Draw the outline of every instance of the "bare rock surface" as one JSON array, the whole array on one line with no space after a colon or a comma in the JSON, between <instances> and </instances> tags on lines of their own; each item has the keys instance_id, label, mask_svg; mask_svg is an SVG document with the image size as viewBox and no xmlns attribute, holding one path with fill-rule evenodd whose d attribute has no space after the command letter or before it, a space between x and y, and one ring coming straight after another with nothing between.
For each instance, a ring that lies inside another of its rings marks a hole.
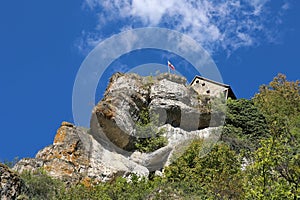
<instances>
[{"instance_id":1,"label":"bare rock surface","mask_svg":"<svg viewBox=\"0 0 300 200\"><path fill-rule=\"evenodd\" d=\"M158 115L158 125L170 124L175 127L179 127L187 131L191 131L209 127L211 119L211 115L209 110L202 103L197 92L186 84L186 79L180 76L172 74L162 74L156 77L142 77L135 74L122 74L118 73L112 77L105 93L105 97L95 107L92 113L91 127L92 133L96 138L100 135L102 130L107 138L117 146L122 149L127 150L134 150L133 143L137 135L135 125L140 118L139 113L146 109ZM100 130L98 124L101 128Z\"/></svg>"},{"instance_id":2,"label":"bare rock surface","mask_svg":"<svg viewBox=\"0 0 300 200\"><path fill-rule=\"evenodd\" d=\"M147 168L139 165L123 155L108 150L98 142L88 133L88 129L80 128L70 124L66 125L64 121L58 130L54 140L53 144L41 150L37 153L35 158L25 158L21 160L15 165L13 169L21 173L26 170L31 171L37 170L41 168L45 170L50 176L61 179L66 182L75 183L82 181L91 180L95 182L108 181L112 179L116 176L125 176L131 173L135 173L141 176L148 176L149 172Z\"/></svg>"},{"instance_id":3,"label":"bare rock surface","mask_svg":"<svg viewBox=\"0 0 300 200\"><path fill-rule=\"evenodd\" d=\"M19 175L14 172L5 165L0 163L0 196L1 200L7 200L16 199L21 193L23 188L25 188L25 186Z\"/></svg>"},{"instance_id":4,"label":"bare rock surface","mask_svg":"<svg viewBox=\"0 0 300 200\"><path fill-rule=\"evenodd\" d=\"M128 176L132 173L142 176L148 176L150 172L158 172L165 166L170 164L172 160L182 154L185 146L192 140L196 138L200 138L207 139L217 137L216 133L219 128L211 127L212 115L206 104L192 88L186 84L186 79L180 76L168 74L164 74L154 77L142 77L135 74L127 74L115 73L111 78L103 98L94 108L91 114L90 128L77 127L71 123L63 122L57 132L52 145L46 147L38 152L35 158L25 158L21 160L15 165L13 169L20 173L24 171L34 171L39 169L43 169L51 176L62 180L68 183L76 183L89 181L95 183L103 181L109 181L113 179L117 176ZM148 153L144 153L137 151L135 144L139 136L137 126L142 120L141 112L150 116L158 130L164 130L163 135L168 141L165 146Z\"/></svg>"}]
</instances>

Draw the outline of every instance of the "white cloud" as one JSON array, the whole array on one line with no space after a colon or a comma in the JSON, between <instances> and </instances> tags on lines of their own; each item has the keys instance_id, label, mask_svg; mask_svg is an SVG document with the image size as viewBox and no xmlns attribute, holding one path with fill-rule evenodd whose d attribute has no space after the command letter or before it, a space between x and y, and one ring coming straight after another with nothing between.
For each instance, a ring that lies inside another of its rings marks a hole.
<instances>
[{"instance_id":1,"label":"white cloud","mask_svg":"<svg viewBox=\"0 0 300 200\"><path fill-rule=\"evenodd\" d=\"M101 34L99 33L90 32L82 31L81 36L75 43L75 46L77 46L78 50L84 54L88 54L92 48L96 46L97 44L103 40L103 38Z\"/></svg>"},{"instance_id":2,"label":"white cloud","mask_svg":"<svg viewBox=\"0 0 300 200\"><path fill-rule=\"evenodd\" d=\"M254 8L253 13L253 14L257 16L260 15L265 5L269 0L250 0L248 1L250 5Z\"/></svg>"},{"instance_id":3,"label":"white cloud","mask_svg":"<svg viewBox=\"0 0 300 200\"><path fill-rule=\"evenodd\" d=\"M268 11L268 5L272 3L270 0L228 0L226 1L212 0L116 0L85 0L85 5L98 16L98 25L91 38L87 38L87 43L92 44L100 41L103 35L97 39L97 33L108 29L109 24L114 23L117 30L111 31L111 35L117 32L139 27L155 26L168 28L176 30L188 35L198 42L211 53L222 50L229 53L241 47L256 45L267 38L271 38L268 24L272 23L270 15L275 13ZM282 4L282 10L287 10L290 6L286 0Z\"/></svg>"},{"instance_id":4,"label":"white cloud","mask_svg":"<svg viewBox=\"0 0 300 200\"><path fill-rule=\"evenodd\" d=\"M172 8L175 2L171 0L167 0L163 1L159 0L133 0L130 9L131 11L127 14L134 16L140 17L144 23L153 26L157 25L161 20L162 16L167 12L168 12L168 9Z\"/></svg>"},{"instance_id":5,"label":"white cloud","mask_svg":"<svg viewBox=\"0 0 300 200\"><path fill-rule=\"evenodd\" d=\"M290 5L291 6L289 2L287 2L283 4L281 8L284 10L286 10L290 9Z\"/></svg>"}]
</instances>

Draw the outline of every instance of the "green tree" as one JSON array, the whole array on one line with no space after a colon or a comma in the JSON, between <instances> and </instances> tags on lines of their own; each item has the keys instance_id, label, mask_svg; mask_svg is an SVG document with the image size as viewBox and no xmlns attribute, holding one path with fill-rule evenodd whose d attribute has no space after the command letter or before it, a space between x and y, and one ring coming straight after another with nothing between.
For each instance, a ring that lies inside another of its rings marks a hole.
<instances>
[{"instance_id":1,"label":"green tree","mask_svg":"<svg viewBox=\"0 0 300 200\"><path fill-rule=\"evenodd\" d=\"M269 129L271 134L271 138L262 141L262 148L255 152L253 164L250 166L252 173L256 178L251 178L254 182L253 184L258 186L257 190L253 190L253 194L260 194L260 196L265 196L267 191L271 192L278 200L283 197L292 199L296 199L300 198L300 191L299 187L300 181L300 155L299 157L300 141L300 81L291 82L287 81L285 75L279 74L270 84L261 86L259 94L256 94L253 100L255 104L264 115L266 118ZM259 188L260 180L264 181L263 187Z\"/></svg>"},{"instance_id":2,"label":"green tree","mask_svg":"<svg viewBox=\"0 0 300 200\"><path fill-rule=\"evenodd\" d=\"M239 100L227 99L227 107L225 123L223 128L221 140L225 141L227 143L235 150L239 152L242 148L243 149L254 151L259 145L259 140L263 138L268 136L269 132L268 127L266 123L265 117L263 115L254 104L253 101L245 99L237 99Z\"/></svg>"},{"instance_id":3,"label":"green tree","mask_svg":"<svg viewBox=\"0 0 300 200\"><path fill-rule=\"evenodd\" d=\"M267 120L272 135L281 135L286 133L290 130L290 126L294 118L298 117L300 112L300 81L291 82L286 80L286 76L282 74L278 74L269 85L262 85L258 94L257 93L253 99L255 104L265 116Z\"/></svg>"},{"instance_id":4,"label":"green tree","mask_svg":"<svg viewBox=\"0 0 300 200\"><path fill-rule=\"evenodd\" d=\"M275 199L281 200L282 199L292 199L293 197L289 183L284 179L276 169L278 160L282 155L278 150L282 144L276 140L272 137L265 139L261 142L261 147L253 153L253 162L246 168L245 175L244 190L245 188L245 199L258 199L262 200Z\"/></svg>"},{"instance_id":5,"label":"green tree","mask_svg":"<svg viewBox=\"0 0 300 200\"><path fill-rule=\"evenodd\" d=\"M197 140L192 142L190 146L182 157L181 157L165 170L166 177L168 178L169 182L176 182L184 188L184 193L194 195L208 199L241 199L243 195L241 169L241 164L237 155L234 151L230 150L229 146L223 143L215 145L211 151L205 156L201 155L204 145L202 141Z\"/></svg>"}]
</instances>

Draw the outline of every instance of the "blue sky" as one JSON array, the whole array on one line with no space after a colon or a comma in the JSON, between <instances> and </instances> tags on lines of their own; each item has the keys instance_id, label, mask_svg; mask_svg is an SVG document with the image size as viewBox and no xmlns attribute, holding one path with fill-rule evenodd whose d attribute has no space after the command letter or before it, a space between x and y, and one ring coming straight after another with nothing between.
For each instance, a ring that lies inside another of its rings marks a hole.
<instances>
[{"instance_id":1,"label":"blue sky","mask_svg":"<svg viewBox=\"0 0 300 200\"><path fill-rule=\"evenodd\" d=\"M0 160L10 160L17 156L22 157L33 157L38 150L52 143L57 129L62 121L68 121L73 122L72 107L72 91L77 72L88 53L100 42L122 31L145 27L162 27L178 31L191 37L207 50L218 67L225 83L230 84L239 98L250 98L258 91L259 85L268 83L280 72L286 74L289 80L299 79L300 69L300 41L299 37L300 33L300 1L294 0L242 0L214 1L201 0L197 1L171 0L166 0L161 3L157 0L99 0L47 1L29 0L27 1L2 1L0 8L0 56L1 60L0 73L0 121L1 125L0 154ZM113 64L138 65L149 62L165 63L165 57L158 58L154 56L158 52L150 54L147 51L125 55ZM174 66L179 65L174 58ZM102 94L98 91L96 99Z\"/></svg>"}]
</instances>

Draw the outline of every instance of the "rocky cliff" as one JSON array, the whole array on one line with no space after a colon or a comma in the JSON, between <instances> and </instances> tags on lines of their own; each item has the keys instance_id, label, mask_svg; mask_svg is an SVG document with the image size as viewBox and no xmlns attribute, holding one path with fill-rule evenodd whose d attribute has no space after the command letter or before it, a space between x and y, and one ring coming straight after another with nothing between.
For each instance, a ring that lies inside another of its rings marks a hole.
<instances>
[{"instance_id":1,"label":"rocky cliff","mask_svg":"<svg viewBox=\"0 0 300 200\"><path fill-rule=\"evenodd\" d=\"M219 132L217 127L222 124L222 114L213 112L210 105L186 83L186 79L180 76L168 74L164 74L154 77L142 77L135 74L124 74L118 73L112 76L103 98L94 108L91 115L90 128L77 127L70 123L63 122L57 132L52 145L46 147L38 152L35 158L23 158L12 168L18 172L26 170L32 171L40 169L44 169L49 175L63 180L68 183L76 183L81 182L87 184L111 180L117 176L128 176L132 173L142 176L148 176L150 172L159 171L184 151L184 147L194 138L218 138ZM142 151L137 147L143 143L148 142L151 137L158 138L165 138L165 142L150 151Z\"/></svg>"},{"instance_id":2,"label":"rocky cliff","mask_svg":"<svg viewBox=\"0 0 300 200\"><path fill-rule=\"evenodd\" d=\"M22 191L23 190L25 189L25 186L23 182L19 176L5 165L4 165L0 163L0 194L1 200L7 200L14 199L18 198Z\"/></svg>"}]
</instances>

